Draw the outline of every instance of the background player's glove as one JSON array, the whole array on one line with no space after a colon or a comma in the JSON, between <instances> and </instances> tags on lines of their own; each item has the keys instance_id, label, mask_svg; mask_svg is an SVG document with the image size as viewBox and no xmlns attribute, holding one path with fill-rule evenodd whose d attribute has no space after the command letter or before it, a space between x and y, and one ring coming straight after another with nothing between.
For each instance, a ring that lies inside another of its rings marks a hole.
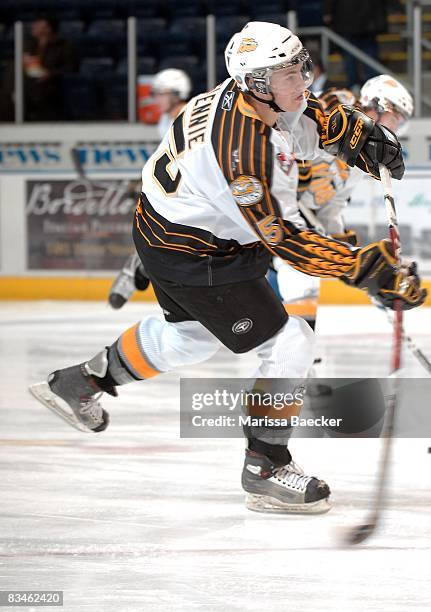
<instances>
[{"instance_id":1,"label":"background player's glove","mask_svg":"<svg viewBox=\"0 0 431 612\"><path fill-rule=\"evenodd\" d=\"M356 161L356 165L376 178L380 179L379 168L379 163L381 163L389 169L393 178L397 179L401 179L404 174L405 169L401 149L401 145L394 133L387 128L381 125L375 124L373 131L369 134L367 139L364 144Z\"/></svg>"},{"instance_id":2,"label":"background player's glove","mask_svg":"<svg viewBox=\"0 0 431 612\"><path fill-rule=\"evenodd\" d=\"M334 233L330 235L337 240L351 244L353 246L357 246L358 244L358 237L356 231L352 230L345 230L344 232L340 233Z\"/></svg>"},{"instance_id":3,"label":"background player's glove","mask_svg":"<svg viewBox=\"0 0 431 612\"><path fill-rule=\"evenodd\" d=\"M369 295L374 297L387 307L393 309L395 300L400 299L402 303L402 310L409 309L419 306L425 301L427 294L426 290L420 288L420 279L417 273L416 264L411 264L398 270L396 260L393 254L390 240L383 240L377 243L373 243L358 250L355 264L346 276L341 279L348 284L368 291Z\"/></svg>"}]
</instances>

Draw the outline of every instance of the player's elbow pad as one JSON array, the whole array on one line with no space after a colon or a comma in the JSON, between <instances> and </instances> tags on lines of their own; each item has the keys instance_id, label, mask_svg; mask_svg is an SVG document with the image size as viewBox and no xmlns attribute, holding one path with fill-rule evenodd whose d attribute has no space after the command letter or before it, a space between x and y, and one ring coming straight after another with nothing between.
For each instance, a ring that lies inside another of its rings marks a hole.
<instances>
[{"instance_id":1,"label":"player's elbow pad","mask_svg":"<svg viewBox=\"0 0 431 612\"><path fill-rule=\"evenodd\" d=\"M358 157L364 145L374 128L375 123L372 119L363 113L352 107L343 105L339 105L329 116L327 122L326 139L323 140L324 149L329 153L339 158L350 166L355 166Z\"/></svg>"}]
</instances>

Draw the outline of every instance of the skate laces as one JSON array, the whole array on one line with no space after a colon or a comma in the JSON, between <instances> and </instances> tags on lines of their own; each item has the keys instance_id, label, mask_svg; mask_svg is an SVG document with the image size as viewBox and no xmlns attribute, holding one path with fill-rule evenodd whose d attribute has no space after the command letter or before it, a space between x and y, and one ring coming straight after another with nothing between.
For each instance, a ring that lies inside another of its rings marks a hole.
<instances>
[{"instance_id":1,"label":"skate laces","mask_svg":"<svg viewBox=\"0 0 431 612\"><path fill-rule=\"evenodd\" d=\"M312 479L312 477L304 475L304 471L292 460L290 463L274 470L274 477L287 487L293 489L304 492L308 484Z\"/></svg>"},{"instance_id":2,"label":"skate laces","mask_svg":"<svg viewBox=\"0 0 431 612\"><path fill-rule=\"evenodd\" d=\"M93 421L98 422L103 421L103 410L101 405L98 400L99 400L103 393L103 391L89 398L83 398L80 402L80 414L85 416L89 416Z\"/></svg>"}]
</instances>

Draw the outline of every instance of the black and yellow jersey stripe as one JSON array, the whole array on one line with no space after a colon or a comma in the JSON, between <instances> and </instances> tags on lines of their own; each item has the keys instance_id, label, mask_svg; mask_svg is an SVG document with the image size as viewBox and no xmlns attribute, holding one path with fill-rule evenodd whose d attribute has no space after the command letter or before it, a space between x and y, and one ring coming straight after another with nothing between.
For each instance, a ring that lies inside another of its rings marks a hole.
<instances>
[{"instance_id":1,"label":"black and yellow jersey stripe","mask_svg":"<svg viewBox=\"0 0 431 612\"><path fill-rule=\"evenodd\" d=\"M232 186L236 179L257 179L261 187L261 197L255 204L238 204L242 214L271 253L279 256L300 271L316 276L331 277L345 275L355 262L355 252L342 242L327 237L313 230L303 230L282 218L279 203L271 191L275 156L274 147L271 141L272 128L262 122L245 100L242 92L236 91L235 100L230 109L226 111L220 104L214 122L212 136L212 143L220 167L227 182ZM319 101L309 94L307 101L308 105L304 114L315 122L322 143L326 133L326 116Z\"/></svg>"},{"instance_id":2,"label":"black and yellow jersey stripe","mask_svg":"<svg viewBox=\"0 0 431 612\"><path fill-rule=\"evenodd\" d=\"M262 277L266 273L270 260L270 255L260 241L246 245L241 245L235 239L227 240L216 237L209 231L172 222L161 215L153 208L145 194L141 194L136 210L133 231L134 242L139 253L143 254L149 274L153 273L165 279L173 279L177 282L195 286L218 284Z\"/></svg>"}]
</instances>

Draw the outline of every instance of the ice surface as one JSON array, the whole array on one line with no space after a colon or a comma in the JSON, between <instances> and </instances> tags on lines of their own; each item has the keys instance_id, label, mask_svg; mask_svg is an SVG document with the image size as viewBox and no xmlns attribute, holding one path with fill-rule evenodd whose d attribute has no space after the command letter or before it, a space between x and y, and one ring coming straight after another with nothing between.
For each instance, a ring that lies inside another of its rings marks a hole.
<instances>
[{"instance_id":1,"label":"ice surface","mask_svg":"<svg viewBox=\"0 0 431 612\"><path fill-rule=\"evenodd\" d=\"M242 440L179 440L178 372L120 389L120 399L108 398L103 402L112 415L109 430L96 436L78 433L37 403L26 391L27 385L45 377L50 370L86 359L155 307L148 304L131 304L117 313L98 303L1 303L0 346L0 589L63 589L65 611L109 612L218 610L253 610L303 612L430 610L430 467L429 440L397 440L393 457L390 503L382 528L372 540L353 550L337 547L336 528L361 521L368 505L379 445L377 440L297 440L292 443L293 456L310 472L327 479L332 489L333 510L325 516L287 517L256 514L245 509L240 481L243 453ZM318 373L323 376L386 376L389 369L390 328L383 315L370 307L326 308L320 309L318 351L323 360ZM235 356L223 349L210 361L182 372L189 376L249 376L253 370L254 356ZM407 314L406 327L424 351L431 356L430 309ZM405 376L424 376L421 366L405 351Z\"/></svg>"}]
</instances>

